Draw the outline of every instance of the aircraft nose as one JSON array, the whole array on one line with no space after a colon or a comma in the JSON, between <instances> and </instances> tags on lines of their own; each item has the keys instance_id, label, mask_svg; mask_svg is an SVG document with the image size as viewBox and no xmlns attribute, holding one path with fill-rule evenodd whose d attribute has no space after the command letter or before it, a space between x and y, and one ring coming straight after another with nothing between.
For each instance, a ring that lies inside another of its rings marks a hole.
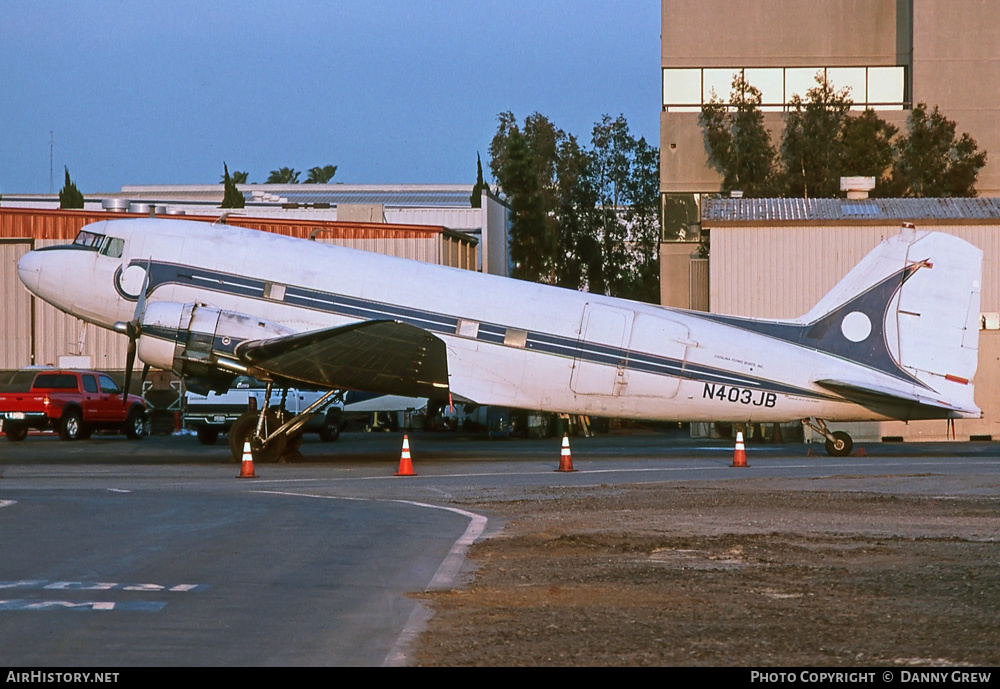
<instances>
[{"instance_id":1,"label":"aircraft nose","mask_svg":"<svg viewBox=\"0 0 1000 689\"><path fill-rule=\"evenodd\" d=\"M29 251L18 261L17 270L19 278L24 285L33 293L37 293L39 283L43 257L36 251Z\"/></svg>"}]
</instances>

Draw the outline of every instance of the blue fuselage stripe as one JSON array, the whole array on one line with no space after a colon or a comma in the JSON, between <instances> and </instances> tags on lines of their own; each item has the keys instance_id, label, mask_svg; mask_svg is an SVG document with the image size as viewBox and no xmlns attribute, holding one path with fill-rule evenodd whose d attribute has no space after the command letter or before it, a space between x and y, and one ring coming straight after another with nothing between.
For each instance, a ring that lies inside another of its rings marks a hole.
<instances>
[{"instance_id":1,"label":"blue fuselage stripe","mask_svg":"<svg viewBox=\"0 0 1000 689\"><path fill-rule=\"evenodd\" d=\"M838 399L833 396L784 384L777 381L739 374L678 359L540 332L527 332L526 349L541 353L640 372L710 383L758 389L813 398ZM302 308L362 320L388 319L406 323L434 333L458 337L458 317L289 285L280 302ZM160 286L171 284L185 285L231 295L263 300L266 282L262 280L166 263L153 263L150 267L149 294ZM499 324L479 323L476 340L484 343L504 345L508 327ZM177 342L181 341L182 334L146 333L150 335Z\"/></svg>"}]
</instances>

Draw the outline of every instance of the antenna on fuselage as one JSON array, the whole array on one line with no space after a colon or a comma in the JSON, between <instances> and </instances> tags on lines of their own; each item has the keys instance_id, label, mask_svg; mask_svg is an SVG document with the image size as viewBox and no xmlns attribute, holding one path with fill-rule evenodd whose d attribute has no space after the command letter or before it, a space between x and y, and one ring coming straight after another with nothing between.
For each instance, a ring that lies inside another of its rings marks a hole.
<instances>
[{"instance_id":1,"label":"antenna on fuselage","mask_svg":"<svg viewBox=\"0 0 1000 689\"><path fill-rule=\"evenodd\" d=\"M225 225L228 223L226 222L232 211L227 211L222 213L217 220L213 222L213 225Z\"/></svg>"}]
</instances>

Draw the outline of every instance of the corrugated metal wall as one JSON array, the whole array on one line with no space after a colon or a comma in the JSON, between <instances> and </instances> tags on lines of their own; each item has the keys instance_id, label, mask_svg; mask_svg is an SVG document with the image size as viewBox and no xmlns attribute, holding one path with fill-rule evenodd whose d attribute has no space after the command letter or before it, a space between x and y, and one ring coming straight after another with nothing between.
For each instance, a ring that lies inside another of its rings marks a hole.
<instances>
[{"instance_id":1,"label":"corrugated metal wall","mask_svg":"<svg viewBox=\"0 0 1000 689\"><path fill-rule=\"evenodd\" d=\"M882 240L899 232L899 225L858 226L711 227L710 301L712 312L760 318L795 318L805 313ZM1000 311L1000 229L995 225L938 225L920 224L917 229L947 232L970 242L984 251L982 305L983 311Z\"/></svg>"},{"instance_id":2,"label":"corrugated metal wall","mask_svg":"<svg viewBox=\"0 0 1000 689\"><path fill-rule=\"evenodd\" d=\"M761 318L795 318L805 313L883 239L899 232L899 225L809 226L715 226L703 222L703 226L711 231L710 300L711 312ZM1000 332L981 330L979 364L975 380L977 405L985 412L982 420L956 420L955 437L962 441L974 436L989 436L1000 441ZM985 312L1000 311L1000 227L994 224L932 224L925 222L918 224L918 229L942 231L965 239L984 251L981 309ZM906 440L949 440L947 422L937 421L868 423L839 425L861 441L897 436Z\"/></svg>"}]
</instances>

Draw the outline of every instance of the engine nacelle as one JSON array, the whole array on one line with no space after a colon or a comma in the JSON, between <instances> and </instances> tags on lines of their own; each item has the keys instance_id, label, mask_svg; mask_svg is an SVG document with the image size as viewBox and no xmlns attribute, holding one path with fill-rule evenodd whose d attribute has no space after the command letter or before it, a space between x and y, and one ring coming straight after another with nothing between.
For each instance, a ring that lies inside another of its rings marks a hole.
<instances>
[{"instance_id":1,"label":"engine nacelle","mask_svg":"<svg viewBox=\"0 0 1000 689\"><path fill-rule=\"evenodd\" d=\"M173 371L179 375L191 374L200 375L219 367L219 362L235 361L234 350L242 341L276 338L294 333L289 328L245 314L221 310L202 305L171 302L154 302L147 305L143 315L137 353L140 360L154 367Z\"/></svg>"}]
</instances>

